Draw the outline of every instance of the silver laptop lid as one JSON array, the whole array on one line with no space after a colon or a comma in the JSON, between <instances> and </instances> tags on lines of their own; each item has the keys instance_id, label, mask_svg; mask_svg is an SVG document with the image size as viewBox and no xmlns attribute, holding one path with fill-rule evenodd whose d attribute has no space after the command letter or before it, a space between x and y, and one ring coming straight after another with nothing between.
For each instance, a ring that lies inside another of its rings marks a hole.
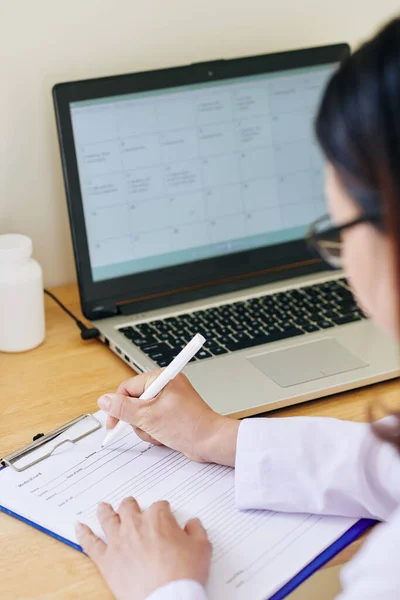
<instances>
[{"instance_id":1,"label":"silver laptop lid","mask_svg":"<svg viewBox=\"0 0 400 600\"><path fill-rule=\"evenodd\" d=\"M84 309L90 318L112 314L127 301L206 284L208 293L220 293L219 285L209 288L209 283L295 263L310 263L310 258L302 242L306 226L324 211L322 158L314 140L313 120L322 91L348 47L341 45L315 49L212 63L150 73L67 84L56 86L55 95L81 295Z\"/></svg>"}]
</instances>

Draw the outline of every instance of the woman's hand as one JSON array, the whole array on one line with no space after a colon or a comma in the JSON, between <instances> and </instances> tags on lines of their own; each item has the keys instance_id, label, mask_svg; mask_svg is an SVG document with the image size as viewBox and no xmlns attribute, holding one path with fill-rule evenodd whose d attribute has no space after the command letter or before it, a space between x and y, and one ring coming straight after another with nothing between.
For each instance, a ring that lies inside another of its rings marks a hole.
<instances>
[{"instance_id":1,"label":"woman's hand","mask_svg":"<svg viewBox=\"0 0 400 600\"><path fill-rule=\"evenodd\" d=\"M144 600L158 588L171 582L182 579L194 580L205 586L208 578L212 549L205 530L198 519L191 519L182 531L171 512L168 502L156 502L143 514L134 498L128 498L121 503L117 514L109 504L99 504L98 517L108 541L108 545L95 535L87 525L77 524L76 533L80 545L97 566L117 600Z\"/></svg>"},{"instance_id":2,"label":"woman's hand","mask_svg":"<svg viewBox=\"0 0 400 600\"><path fill-rule=\"evenodd\" d=\"M115 394L108 394L99 398L98 405L109 415L107 425L109 429L115 426L118 420L122 420L132 425L141 439L156 444L164 445L181 452L193 460L200 462L213 462L230 466L235 465L236 445L239 422L215 413L202 399L184 375L179 375L166 386L155 399L143 401L138 399L143 392L158 376L160 370L139 375L121 384Z\"/></svg>"}]
</instances>

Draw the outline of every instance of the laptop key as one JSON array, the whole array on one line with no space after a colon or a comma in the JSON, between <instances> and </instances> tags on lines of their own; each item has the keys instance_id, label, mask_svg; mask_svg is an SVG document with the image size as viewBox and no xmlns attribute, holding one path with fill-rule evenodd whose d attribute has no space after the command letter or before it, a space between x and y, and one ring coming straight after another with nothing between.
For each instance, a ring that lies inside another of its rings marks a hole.
<instances>
[{"instance_id":1,"label":"laptop key","mask_svg":"<svg viewBox=\"0 0 400 600\"><path fill-rule=\"evenodd\" d=\"M248 314L242 313L237 313L239 314L235 315L235 321L239 323L243 323L249 320L250 320L250 318Z\"/></svg>"},{"instance_id":2,"label":"laptop key","mask_svg":"<svg viewBox=\"0 0 400 600\"><path fill-rule=\"evenodd\" d=\"M194 318L190 320L190 326L193 327L199 328L200 327L204 327L205 325L205 323L203 319L198 318Z\"/></svg>"},{"instance_id":3,"label":"laptop key","mask_svg":"<svg viewBox=\"0 0 400 600\"><path fill-rule=\"evenodd\" d=\"M213 331L209 330L208 331L202 330L204 331L199 331L203 337L207 340L211 340L215 339L215 334Z\"/></svg>"},{"instance_id":4,"label":"laptop key","mask_svg":"<svg viewBox=\"0 0 400 600\"><path fill-rule=\"evenodd\" d=\"M196 353L196 358L201 360L212 357L212 354L208 351L204 349L203 349Z\"/></svg>"},{"instance_id":5,"label":"laptop key","mask_svg":"<svg viewBox=\"0 0 400 600\"><path fill-rule=\"evenodd\" d=\"M135 345L140 347L147 344L148 343L146 338L142 337L138 332L134 332L131 334L125 334L126 337Z\"/></svg>"},{"instance_id":6,"label":"laptop key","mask_svg":"<svg viewBox=\"0 0 400 600\"><path fill-rule=\"evenodd\" d=\"M267 327L265 327L265 330L268 335L279 333L283 330L280 327L280 323L279 326L274 325L270 325Z\"/></svg>"},{"instance_id":7,"label":"laptop key","mask_svg":"<svg viewBox=\"0 0 400 600\"><path fill-rule=\"evenodd\" d=\"M125 326L127 327L123 327L118 330L124 334L128 333L133 332L133 328L130 326Z\"/></svg>"},{"instance_id":8,"label":"laptop key","mask_svg":"<svg viewBox=\"0 0 400 600\"><path fill-rule=\"evenodd\" d=\"M160 334L159 337L160 341L166 343L174 349L177 348L181 348L186 344L185 340L181 339L182 338L177 338L172 334Z\"/></svg>"},{"instance_id":9,"label":"laptop key","mask_svg":"<svg viewBox=\"0 0 400 600\"><path fill-rule=\"evenodd\" d=\"M330 328L334 326L334 323L330 321L322 319L323 320L320 320L316 321L316 324L319 328L324 329Z\"/></svg>"},{"instance_id":10,"label":"laptop key","mask_svg":"<svg viewBox=\"0 0 400 600\"><path fill-rule=\"evenodd\" d=\"M227 338L228 342L230 339L230 337L228 337L233 335L233 333L232 329L228 328L224 328L218 336L218 337L222 342L223 338Z\"/></svg>"},{"instance_id":11,"label":"laptop key","mask_svg":"<svg viewBox=\"0 0 400 600\"><path fill-rule=\"evenodd\" d=\"M279 328L283 330L291 330L289 329L293 328L293 323L289 321L285 321L287 322L281 323L279 324Z\"/></svg>"},{"instance_id":12,"label":"laptop key","mask_svg":"<svg viewBox=\"0 0 400 600\"><path fill-rule=\"evenodd\" d=\"M159 340L163 341L167 341L167 343L170 339L174 339L172 335L171 337L171 334L166 332L160 332L162 333L158 333L158 336Z\"/></svg>"},{"instance_id":13,"label":"laptop key","mask_svg":"<svg viewBox=\"0 0 400 600\"><path fill-rule=\"evenodd\" d=\"M243 324L239 323L234 323L233 325L232 323L233 335L234 335L237 333L242 332L246 330L246 328Z\"/></svg>"},{"instance_id":14,"label":"laptop key","mask_svg":"<svg viewBox=\"0 0 400 600\"><path fill-rule=\"evenodd\" d=\"M192 325L193 319L192 315L190 314L185 314L180 317L181 321L181 324L185 327L189 327Z\"/></svg>"},{"instance_id":15,"label":"laptop key","mask_svg":"<svg viewBox=\"0 0 400 600\"><path fill-rule=\"evenodd\" d=\"M162 368L166 367L172 361L164 360L166 359L163 359L156 361L159 367Z\"/></svg>"},{"instance_id":16,"label":"laptop key","mask_svg":"<svg viewBox=\"0 0 400 600\"><path fill-rule=\"evenodd\" d=\"M283 331L269 334L255 338L247 340L243 340L231 343L226 345L228 350L235 351L244 349L264 344L282 340L297 336L304 334L304 332L296 328L292 328L291 330Z\"/></svg>"},{"instance_id":17,"label":"laptop key","mask_svg":"<svg viewBox=\"0 0 400 600\"><path fill-rule=\"evenodd\" d=\"M175 330L175 334L179 337L185 338L185 337L187 334L187 332L185 328L179 327L181 328L179 328Z\"/></svg>"},{"instance_id":18,"label":"laptop key","mask_svg":"<svg viewBox=\"0 0 400 600\"><path fill-rule=\"evenodd\" d=\"M229 351L219 345L213 345L215 346L208 347L208 351L212 353L214 356L218 356L224 354L228 352Z\"/></svg>"},{"instance_id":19,"label":"laptop key","mask_svg":"<svg viewBox=\"0 0 400 600\"><path fill-rule=\"evenodd\" d=\"M178 318L176 317L167 317L164 322L172 326L173 326L178 322Z\"/></svg>"},{"instance_id":20,"label":"laptop key","mask_svg":"<svg viewBox=\"0 0 400 600\"><path fill-rule=\"evenodd\" d=\"M203 346L203 348L208 349L216 345L215 338L214 339L206 340Z\"/></svg>"},{"instance_id":21,"label":"laptop key","mask_svg":"<svg viewBox=\"0 0 400 600\"><path fill-rule=\"evenodd\" d=\"M137 345L138 345L142 347L145 346L159 343L159 339L155 336L148 335L144 335L143 339L143 343L141 339Z\"/></svg>"},{"instance_id":22,"label":"laptop key","mask_svg":"<svg viewBox=\"0 0 400 600\"><path fill-rule=\"evenodd\" d=\"M135 338L142 339L142 335L131 327L120 328L119 330L125 337L131 340L133 340Z\"/></svg>"},{"instance_id":23,"label":"laptop key","mask_svg":"<svg viewBox=\"0 0 400 600\"><path fill-rule=\"evenodd\" d=\"M354 312L354 314L357 314L359 316L363 319L367 318L365 314L361 309L357 307L357 308Z\"/></svg>"},{"instance_id":24,"label":"laptop key","mask_svg":"<svg viewBox=\"0 0 400 600\"><path fill-rule=\"evenodd\" d=\"M167 359L163 353L161 352L154 352L156 353L152 353L148 354L149 358L155 362L163 361L167 361Z\"/></svg>"},{"instance_id":25,"label":"laptop key","mask_svg":"<svg viewBox=\"0 0 400 600\"><path fill-rule=\"evenodd\" d=\"M248 331L250 337L258 337L265 334L265 331L262 329L258 327Z\"/></svg>"},{"instance_id":26,"label":"laptop key","mask_svg":"<svg viewBox=\"0 0 400 600\"><path fill-rule=\"evenodd\" d=\"M323 311L323 316L328 319L332 319L340 317L339 316L339 314L335 311L330 310L327 310Z\"/></svg>"},{"instance_id":27,"label":"laptop key","mask_svg":"<svg viewBox=\"0 0 400 600\"><path fill-rule=\"evenodd\" d=\"M137 324L134 328L144 334L148 333L150 334L154 333L154 329L147 323L143 323L141 324Z\"/></svg>"},{"instance_id":28,"label":"laptop key","mask_svg":"<svg viewBox=\"0 0 400 600\"><path fill-rule=\"evenodd\" d=\"M141 346L141 350L147 354L151 354L160 352L161 354L169 356L173 351L173 349L165 343L163 342L158 342L160 343L155 343L147 345Z\"/></svg>"},{"instance_id":29,"label":"laptop key","mask_svg":"<svg viewBox=\"0 0 400 600\"><path fill-rule=\"evenodd\" d=\"M255 319L259 319L262 318L262 314L263 314L259 308L255 309L250 308L249 312Z\"/></svg>"},{"instance_id":30,"label":"laptop key","mask_svg":"<svg viewBox=\"0 0 400 600\"><path fill-rule=\"evenodd\" d=\"M154 322L152 323L153 329L156 333L167 332L175 329L170 325L166 323L158 322Z\"/></svg>"},{"instance_id":31,"label":"laptop key","mask_svg":"<svg viewBox=\"0 0 400 600\"><path fill-rule=\"evenodd\" d=\"M185 345L186 344L185 339L173 336L172 339L174 340L168 343L175 349L176 348L183 348Z\"/></svg>"},{"instance_id":32,"label":"laptop key","mask_svg":"<svg viewBox=\"0 0 400 600\"><path fill-rule=\"evenodd\" d=\"M226 328L221 324L214 324L216 325L212 327L212 329L216 335L224 335ZM204 327L203 328L204 330Z\"/></svg>"},{"instance_id":33,"label":"laptop key","mask_svg":"<svg viewBox=\"0 0 400 600\"><path fill-rule=\"evenodd\" d=\"M321 315L319 311L312 311L307 314L308 319L311 321L315 321L321 318Z\"/></svg>"},{"instance_id":34,"label":"laptop key","mask_svg":"<svg viewBox=\"0 0 400 600\"><path fill-rule=\"evenodd\" d=\"M250 335L245 331L239 331L241 332L234 333L234 338L235 336L236 340L248 340L252 339Z\"/></svg>"},{"instance_id":35,"label":"laptop key","mask_svg":"<svg viewBox=\"0 0 400 600\"><path fill-rule=\"evenodd\" d=\"M340 316L337 318L332 318L333 322L337 325L341 325L361 320L363 318L355 313L353 313L344 316Z\"/></svg>"}]
</instances>

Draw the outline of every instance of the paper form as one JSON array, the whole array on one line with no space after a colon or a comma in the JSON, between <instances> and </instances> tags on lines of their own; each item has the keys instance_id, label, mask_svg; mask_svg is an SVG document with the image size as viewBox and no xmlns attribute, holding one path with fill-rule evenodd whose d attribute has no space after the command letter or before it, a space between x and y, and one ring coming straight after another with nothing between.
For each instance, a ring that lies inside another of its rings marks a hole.
<instances>
[{"instance_id":1,"label":"paper form","mask_svg":"<svg viewBox=\"0 0 400 600\"><path fill-rule=\"evenodd\" d=\"M178 522L182 525L191 517L199 517L207 530L213 545L213 558L208 590L209 600L219 600L223 598L264 600L278 590L320 553L352 526L354 519L305 515L293 515L257 510L239 511L235 508L234 489L234 469L213 464L199 464L170 449L153 446L140 440L133 431L121 433L121 437L105 448L100 448L104 436L104 416L101 412L96 415L103 424L103 428L74 445L65 445L58 449L53 456L22 473L17 473L10 467L0 472L0 504L9 509L75 543L74 523L81 520L103 537L96 515L96 507L100 501L108 501L116 510L124 497L135 496L143 511L152 503L160 499L168 499Z\"/></svg>"}]
</instances>

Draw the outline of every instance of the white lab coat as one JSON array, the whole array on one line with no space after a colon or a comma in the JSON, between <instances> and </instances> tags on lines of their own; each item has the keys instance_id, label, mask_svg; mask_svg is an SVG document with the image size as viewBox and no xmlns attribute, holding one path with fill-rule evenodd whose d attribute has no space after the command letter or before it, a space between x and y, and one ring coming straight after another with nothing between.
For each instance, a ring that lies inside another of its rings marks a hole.
<instances>
[{"instance_id":1,"label":"white lab coat","mask_svg":"<svg viewBox=\"0 0 400 600\"><path fill-rule=\"evenodd\" d=\"M326 418L299 417L272 419L250 419L242 421L239 430L236 459L236 502L239 509L264 509L286 512L302 512L363 518L367 517L384 521L370 535L359 553L342 571L341 576L343 591L336 600L392 600L400 598L400 459L395 449L387 443L379 441L373 434L369 425ZM182 580L168 584L150 595L149 600L206 600L206 592L197 582Z\"/></svg>"}]
</instances>

